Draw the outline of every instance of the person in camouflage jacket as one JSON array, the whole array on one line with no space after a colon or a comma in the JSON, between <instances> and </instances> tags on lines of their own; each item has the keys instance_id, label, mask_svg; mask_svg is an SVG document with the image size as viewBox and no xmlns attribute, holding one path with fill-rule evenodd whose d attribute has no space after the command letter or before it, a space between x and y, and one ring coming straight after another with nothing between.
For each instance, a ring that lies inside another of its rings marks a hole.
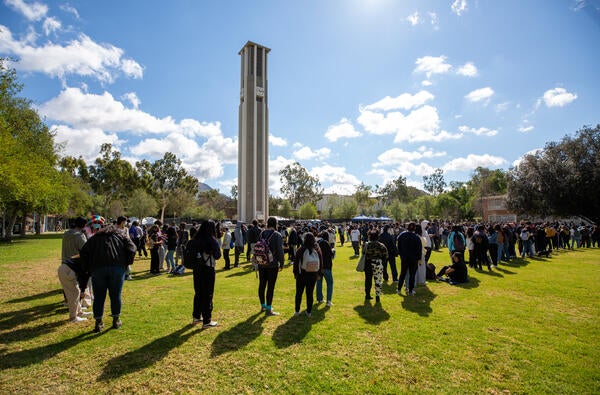
<instances>
[{"instance_id":1,"label":"person in camouflage jacket","mask_svg":"<svg viewBox=\"0 0 600 395\"><path fill-rule=\"evenodd\" d=\"M380 297L382 293L383 275L383 263L388 259L388 252L384 244L378 241L379 233L377 230L372 230L369 234L369 240L363 247L363 254L365 254L365 299L368 300L372 299L370 293L374 279L375 286L376 302L380 302Z\"/></svg>"}]
</instances>

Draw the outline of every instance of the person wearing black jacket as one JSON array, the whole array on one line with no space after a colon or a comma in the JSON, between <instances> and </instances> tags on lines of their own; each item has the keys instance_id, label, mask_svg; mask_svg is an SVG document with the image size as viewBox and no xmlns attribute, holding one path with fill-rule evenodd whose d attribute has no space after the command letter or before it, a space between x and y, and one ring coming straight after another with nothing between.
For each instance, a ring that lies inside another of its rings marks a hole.
<instances>
[{"instance_id":1,"label":"person wearing black jacket","mask_svg":"<svg viewBox=\"0 0 600 395\"><path fill-rule=\"evenodd\" d=\"M269 217L267 221L267 229L260 234L260 239L269 240L269 248L273 257L273 261L268 265L258 266L259 281L258 294L261 307L261 311L265 311L267 316L275 316L280 314L273 310L272 305L275 285L278 276L278 272L282 270L284 265L285 259L283 248L283 240L281 235L277 230L277 219L274 217Z\"/></svg>"},{"instance_id":2,"label":"person wearing black jacket","mask_svg":"<svg viewBox=\"0 0 600 395\"><path fill-rule=\"evenodd\" d=\"M329 240L329 233L325 230L321 232L320 237L317 241L321 251L322 261L322 275L317 280L316 287L317 303L323 303L323 294L322 290L323 286L323 279L324 277L327 284L327 297L326 306L329 307L333 306L332 301L333 289L334 283L332 273L332 266L333 252Z\"/></svg>"},{"instance_id":3,"label":"person wearing black jacket","mask_svg":"<svg viewBox=\"0 0 600 395\"><path fill-rule=\"evenodd\" d=\"M382 232L379 237L378 241L384 244L388 252L387 260L383 264L383 278L386 283L389 279L387 268L388 264L389 264L392 276L392 280L395 284L398 280L398 275L396 263L396 256L398 255L395 241L393 236L389 233L389 226L385 225Z\"/></svg>"},{"instance_id":4,"label":"person wearing black jacket","mask_svg":"<svg viewBox=\"0 0 600 395\"><path fill-rule=\"evenodd\" d=\"M81 248L80 255L83 268L90 274L94 291L93 311L96 322L94 332L100 332L103 328L103 318L104 306L107 290L111 301L111 311L113 319L113 328L118 329L122 324L120 318L122 303L121 294L128 264L132 264L135 256L136 248L133 242L117 226L109 225L95 233Z\"/></svg>"},{"instance_id":5,"label":"person wearing black jacket","mask_svg":"<svg viewBox=\"0 0 600 395\"><path fill-rule=\"evenodd\" d=\"M188 243L186 249L190 251L196 251L197 262L193 271L194 289L195 292L193 302L193 319L192 324L197 324L203 322L203 329L214 327L218 325L217 321L212 321L213 299L215 280L215 266L216 262L221 256L221 250L216 235L217 235L215 223L211 220L206 220L201 225L199 229Z\"/></svg>"},{"instance_id":6,"label":"person wearing black jacket","mask_svg":"<svg viewBox=\"0 0 600 395\"><path fill-rule=\"evenodd\" d=\"M417 294L414 290L416 278L417 265L422 256L422 246L421 239L415 234L416 227L415 223L412 222L408 224L407 230L399 235L397 241L397 249L400 256L401 264L401 271L398 286L398 294L400 294L402 284L404 284L407 273L410 273L409 286L406 294L410 296Z\"/></svg>"}]
</instances>

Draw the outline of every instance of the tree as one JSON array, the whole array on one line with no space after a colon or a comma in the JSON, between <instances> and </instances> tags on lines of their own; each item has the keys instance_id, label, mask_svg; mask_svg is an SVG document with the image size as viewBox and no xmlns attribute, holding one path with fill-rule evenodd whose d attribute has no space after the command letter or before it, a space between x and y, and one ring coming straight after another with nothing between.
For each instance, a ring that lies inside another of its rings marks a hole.
<instances>
[{"instance_id":1,"label":"tree","mask_svg":"<svg viewBox=\"0 0 600 395\"><path fill-rule=\"evenodd\" d=\"M370 194L371 194L372 187L361 182L356 188L355 192L354 192L353 196L357 204L359 211L364 214L370 214L370 209L372 205Z\"/></svg>"},{"instance_id":2,"label":"tree","mask_svg":"<svg viewBox=\"0 0 600 395\"><path fill-rule=\"evenodd\" d=\"M593 128L586 126L576 132L574 137L566 136L559 142L548 142L544 149L533 155L528 155L514 168L510 170L508 177L508 207L520 214L536 214L542 216L552 215L561 216L584 215L597 222L600 221L600 200L596 197L600 196L600 124Z\"/></svg>"},{"instance_id":3,"label":"tree","mask_svg":"<svg viewBox=\"0 0 600 395\"><path fill-rule=\"evenodd\" d=\"M459 212L458 219L472 220L476 214L473 210L473 201L474 197L470 188L468 188L466 183L453 181L450 184L450 189L447 193L456 200L458 205Z\"/></svg>"},{"instance_id":4,"label":"tree","mask_svg":"<svg viewBox=\"0 0 600 395\"><path fill-rule=\"evenodd\" d=\"M318 214L317 208L314 204L309 202L310 203L306 203L300 207L299 211L299 215L300 219L313 219L317 218Z\"/></svg>"},{"instance_id":5,"label":"tree","mask_svg":"<svg viewBox=\"0 0 600 395\"><path fill-rule=\"evenodd\" d=\"M350 219L358 214L358 205L354 199L350 200L351 199L343 199L341 203L336 207L334 208L333 215L335 218L342 219Z\"/></svg>"},{"instance_id":6,"label":"tree","mask_svg":"<svg viewBox=\"0 0 600 395\"><path fill-rule=\"evenodd\" d=\"M158 205L156 199L143 188L139 188L134 190L130 197L127 201L127 213L140 219L140 220L146 217L156 215L158 209Z\"/></svg>"},{"instance_id":7,"label":"tree","mask_svg":"<svg viewBox=\"0 0 600 395\"><path fill-rule=\"evenodd\" d=\"M301 166L298 162L288 165L279 172L282 185L280 192L290 201L291 205L295 208L306 203L315 203L321 198L323 191L318 176L311 176L304 167Z\"/></svg>"},{"instance_id":8,"label":"tree","mask_svg":"<svg viewBox=\"0 0 600 395\"><path fill-rule=\"evenodd\" d=\"M483 198L486 196L503 195L507 193L507 176L505 171L501 169L490 170L490 169L483 167L477 167L474 172L470 181L467 183L474 198L473 200L474 206L480 213L483 218Z\"/></svg>"},{"instance_id":9,"label":"tree","mask_svg":"<svg viewBox=\"0 0 600 395\"><path fill-rule=\"evenodd\" d=\"M25 219L26 214L35 211L46 213L50 211L61 212L66 210L66 188L61 181L62 177L56 167L58 157L57 148L54 143L54 135L42 121L29 100L17 97L23 86L18 83L15 70L6 67L4 59L0 59L0 208L8 215L8 235L5 226L2 227L3 237L11 238L13 227L19 214Z\"/></svg>"},{"instance_id":10,"label":"tree","mask_svg":"<svg viewBox=\"0 0 600 395\"><path fill-rule=\"evenodd\" d=\"M391 203L394 200L402 201L406 202L408 197L408 188L406 184L406 178L402 176L397 176L399 177L388 183L385 186L376 188L376 191L380 196L383 200L386 205Z\"/></svg>"},{"instance_id":11,"label":"tree","mask_svg":"<svg viewBox=\"0 0 600 395\"><path fill-rule=\"evenodd\" d=\"M428 176L423 176L424 187L426 191L433 195L433 196L437 196L443 192L446 186L446 183L444 179L443 171L441 168L437 168L433 173Z\"/></svg>"},{"instance_id":12,"label":"tree","mask_svg":"<svg viewBox=\"0 0 600 395\"><path fill-rule=\"evenodd\" d=\"M113 149L111 144L106 143L101 145L100 151L100 155L89 169L91 187L96 194L101 196L101 206L95 209L100 212L106 212L111 211L111 206L114 209L117 205L110 204L115 200L122 202L126 201L138 183L137 173L129 162L121 158L120 152Z\"/></svg>"},{"instance_id":13,"label":"tree","mask_svg":"<svg viewBox=\"0 0 600 395\"><path fill-rule=\"evenodd\" d=\"M282 217L287 218L291 218L292 214L292 209L291 205L289 201L284 199L283 201L282 199L281 205L279 209L279 215Z\"/></svg>"},{"instance_id":14,"label":"tree","mask_svg":"<svg viewBox=\"0 0 600 395\"><path fill-rule=\"evenodd\" d=\"M170 152L166 152L162 158L154 162L150 168L150 172L152 176L152 191L157 198L161 210L160 217L161 221L164 221L164 213L172 193L179 188L197 195L198 187L198 179L187 174L186 170L181 167L181 160L176 157L176 155ZM138 168L145 168L142 163Z\"/></svg>"},{"instance_id":15,"label":"tree","mask_svg":"<svg viewBox=\"0 0 600 395\"><path fill-rule=\"evenodd\" d=\"M460 203L450 192L439 194L435 199L435 210L437 214L441 217L445 219L461 219L461 214Z\"/></svg>"}]
</instances>

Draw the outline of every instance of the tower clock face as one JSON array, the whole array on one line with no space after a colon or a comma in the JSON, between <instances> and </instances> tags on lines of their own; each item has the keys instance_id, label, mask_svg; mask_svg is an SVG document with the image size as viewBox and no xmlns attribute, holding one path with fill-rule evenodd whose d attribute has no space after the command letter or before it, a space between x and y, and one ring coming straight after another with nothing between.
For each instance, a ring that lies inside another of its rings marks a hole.
<instances>
[{"instance_id":1,"label":"tower clock face","mask_svg":"<svg viewBox=\"0 0 600 395\"><path fill-rule=\"evenodd\" d=\"M259 97L264 97L264 88L260 87L256 87L256 96Z\"/></svg>"}]
</instances>

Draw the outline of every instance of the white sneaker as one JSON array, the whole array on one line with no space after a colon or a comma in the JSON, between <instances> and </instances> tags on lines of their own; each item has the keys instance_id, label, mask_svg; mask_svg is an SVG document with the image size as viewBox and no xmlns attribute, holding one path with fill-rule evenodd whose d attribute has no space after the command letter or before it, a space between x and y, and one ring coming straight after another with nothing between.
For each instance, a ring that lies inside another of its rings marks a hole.
<instances>
[{"instance_id":1,"label":"white sneaker","mask_svg":"<svg viewBox=\"0 0 600 395\"><path fill-rule=\"evenodd\" d=\"M80 317L78 316L73 319L69 321L73 323L78 323L87 321L87 318L83 317Z\"/></svg>"},{"instance_id":2,"label":"white sneaker","mask_svg":"<svg viewBox=\"0 0 600 395\"><path fill-rule=\"evenodd\" d=\"M317 300L317 302L315 303L319 304L323 303L323 300Z\"/></svg>"},{"instance_id":3,"label":"white sneaker","mask_svg":"<svg viewBox=\"0 0 600 395\"><path fill-rule=\"evenodd\" d=\"M85 311L83 311L80 315L80 317L89 316L93 314L93 312Z\"/></svg>"},{"instance_id":4,"label":"white sneaker","mask_svg":"<svg viewBox=\"0 0 600 395\"><path fill-rule=\"evenodd\" d=\"M212 321L208 323L203 325L202 328L204 329L214 327L215 327L219 324L215 321Z\"/></svg>"},{"instance_id":5,"label":"white sneaker","mask_svg":"<svg viewBox=\"0 0 600 395\"><path fill-rule=\"evenodd\" d=\"M327 307L332 307L333 305L331 301L327 301L326 304Z\"/></svg>"}]
</instances>

